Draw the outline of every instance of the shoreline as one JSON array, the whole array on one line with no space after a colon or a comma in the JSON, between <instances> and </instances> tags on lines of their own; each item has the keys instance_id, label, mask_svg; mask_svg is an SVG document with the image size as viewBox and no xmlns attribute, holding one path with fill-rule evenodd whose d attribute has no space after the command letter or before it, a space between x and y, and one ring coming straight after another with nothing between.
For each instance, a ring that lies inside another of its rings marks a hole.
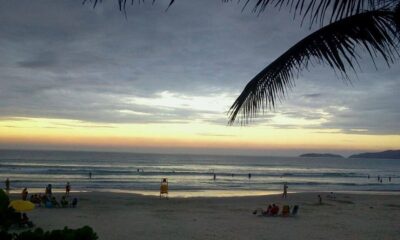
<instances>
[{"instance_id":1,"label":"shoreline","mask_svg":"<svg viewBox=\"0 0 400 240\"><path fill-rule=\"evenodd\" d=\"M219 198L242 197L255 197L260 196L281 195L283 190L264 190L266 191L258 190L192 190L188 191L182 190L170 190L169 195L170 198ZM71 192L72 194L87 193L94 193L127 194L144 196L155 197L159 197L159 191L151 190L140 190L114 189L89 189L85 190L72 190ZM336 194L348 194L371 195L400 195L400 190L395 191L391 190L374 190L368 191L364 190L340 191L318 191L310 190L306 191L302 190L303 191L288 191L288 194L315 194L322 193L326 194L332 192ZM40 188L28 188L29 194L33 194L44 193L44 189ZM14 189L10 191L10 195L14 196L21 193L22 189L16 190ZM57 188L52 191L57 195L65 193L65 190Z\"/></svg>"}]
</instances>

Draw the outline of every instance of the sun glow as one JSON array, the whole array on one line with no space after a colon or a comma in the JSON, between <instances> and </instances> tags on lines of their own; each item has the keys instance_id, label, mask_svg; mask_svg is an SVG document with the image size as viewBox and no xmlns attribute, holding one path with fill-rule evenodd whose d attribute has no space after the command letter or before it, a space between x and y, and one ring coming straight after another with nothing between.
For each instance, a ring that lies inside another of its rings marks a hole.
<instances>
[{"instance_id":1,"label":"sun glow","mask_svg":"<svg viewBox=\"0 0 400 240\"><path fill-rule=\"evenodd\" d=\"M369 149L373 150L378 149L399 148L400 136L388 135L344 134L335 129L325 130L296 128L290 129L279 129L267 126L251 126L243 127L227 126L201 122L193 122L185 124L162 123L158 124L100 124L74 120L37 118L15 118L0 121L0 146L27 146L49 146L61 148L71 146L78 149L95 148L134 150L138 148L179 148L228 149L245 149L249 150L288 149L292 148L297 149Z\"/></svg>"}]
</instances>

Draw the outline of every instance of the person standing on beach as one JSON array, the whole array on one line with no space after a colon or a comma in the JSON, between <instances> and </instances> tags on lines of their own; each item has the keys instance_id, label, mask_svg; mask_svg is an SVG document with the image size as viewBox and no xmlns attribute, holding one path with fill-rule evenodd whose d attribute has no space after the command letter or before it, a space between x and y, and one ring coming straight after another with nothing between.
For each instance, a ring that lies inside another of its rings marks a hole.
<instances>
[{"instance_id":1,"label":"person standing on beach","mask_svg":"<svg viewBox=\"0 0 400 240\"><path fill-rule=\"evenodd\" d=\"M89 172L89 179L93 178L92 177L92 173L90 172Z\"/></svg>"},{"instance_id":2,"label":"person standing on beach","mask_svg":"<svg viewBox=\"0 0 400 240\"><path fill-rule=\"evenodd\" d=\"M251 180L251 176L252 176L250 172L248 175L249 180L250 178Z\"/></svg>"},{"instance_id":3,"label":"person standing on beach","mask_svg":"<svg viewBox=\"0 0 400 240\"><path fill-rule=\"evenodd\" d=\"M52 193L52 186L53 185L49 184L48 185L46 188L45 193L47 197L51 197Z\"/></svg>"},{"instance_id":4,"label":"person standing on beach","mask_svg":"<svg viewBox=\"0 0 400 240\"><path fill-rule=\"evenodd\" d=\"M390 183L391 181L391 177L390 175L388 179L389 181Z\"/></svg>"},{"instance_id":5,"label":"person standing on beach","mask_svg":"<svg viewBox=\"0 0 400 240\"><path fill-rule=\"evenodd\" d=\"M214 182L216 179L216 174L214 172L213 177Z\"/></svg>"},{"instance_id":6,"label":"person standing on beach","mask_svg":"<svg viewBox=\"0 0 400 240\"><path fill-rule=\"evenodd\" d=\"M321 195L318 195L318 201L319 205L322 205L322 199Z\"/></svg>"},{"instance_id":7,"label":"person standing on beach","mask_svg":"<svg viewBox=\"0 0 400 240\"><path fill-rule=\"evenodd\" d=\"M10 189L10 181L8 177L5 182L5 187L7 194L9 193Z\"/></svg>"},{"instance_id":8,"label":"person standing on beach","mask_svg":"<svg viewBox=\"0 0 400 240\"><path fill-rule=\"evenodd\" d=\"M284 183L283 189L283 193L282 198L287 198L287 190L288 188L287 183Z\"/></svg>"},{"instance_id":9,"label":"person standing on beach","mask_svg":"<svg viewBox=\"0 0 400 240\"><path fill-rule=\"evenodd\" d=\"M69 193L71 189L70 183L68 181L65 190L66 188L66 194L64 195L69 196Z\"/></svg>"},{"instance_id":10,"label":"person standing on beach","mask_svg":"<svg viewBox=\"0 0 400 240\"><path fill-rule=\"evenodd\" d=\"M22 200L26 201L28 196L28 193L27 188L24 188L21 194L22 196Z\"/></svg>"}]
</instances>

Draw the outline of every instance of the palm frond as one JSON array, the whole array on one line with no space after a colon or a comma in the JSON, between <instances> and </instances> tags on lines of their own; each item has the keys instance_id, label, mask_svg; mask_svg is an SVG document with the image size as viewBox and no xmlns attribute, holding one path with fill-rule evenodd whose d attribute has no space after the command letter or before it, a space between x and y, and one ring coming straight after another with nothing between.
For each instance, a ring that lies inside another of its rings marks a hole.
<instances>
[{"instance_id":1,"label":"palm frond","mask_svg":"<svg viewBox=\"0 0 400 240\"><path fill-rule=\"evenodd\" d=\"M229 123L232 124L239 118L241 124L247 124L249 120L256 116L259 111L275 107L275 102L285 96L288 89L292 87L295 75L308 66L309 62L315 61L326 64L346 77L349 69L356 71L354 65L360 57L357 53L357 46L367 51L373 60L380 54L389 66L398 55L396 45L398 41L396 34L396 28L394 22L394 12L388 10L382 9L362 13L337 21L326 26L308 36L296 44L259 73L247 84L243 91L230 108L229 113Z\"/></svg>"},{"instance_id":2,"label":"palm frond","mask_svg":"<svg viewBox=\"0 0 400 240\"><path fill-rule=\"evenodd\" d=\"M398 34L400 35L400 3L398 3L394 9L395 14L394 15L394 19L397 29Z\"/></svg>"},{"instance_id":3,"label":"palm frond","mask_svg":"<svg viewBox=\"0 0 400 240\"><path fill-rule=\"evenodd\" d=\"M316 22L323 23L326 15L330 15L330 22L336 21L362 12L368 10L375 10L384 7L391 8L396 6L400 1L400 0L237 0L238 3L243 3L243 10L252 5L252 11L259 14L265 10L269 6L282 8L283 7L289 7L290 11L293 12L294 16L298 15L302 16L302 21L309 17L311 25ZM134 5L135 1L140 4L146 2L146 0L116 0L118 3L119 9L125 13L127 4ZM98 3L103 1L101 0L82 0L84 4L89 2L95 8ZM165 0L169 1L167 11L176 0ZM219 0L225 3L235 1L233 0ZM153 5L157 0L147 0L147 2L151 1Z\"/></svg>"},{"instance_id":4,"label":"palm frond","mask_svg":"<svg viewBox=\"0 0 400 240\"><path fill-rule=\"evenodd\" d=\"M126 12L126 8L127 4L134 5L136 1L138 4L146 2L146 0L117 0L118 2L119 10L124 12L125 14ZM93 5L93 9L94 8L98 5L97 4L102 2L102 0L82 0L82 4L84 4L89 3ZM169 0L169 3L167 9L176 1L174 0ZM152 4L155 4L156 0L151 0Z\"/></svg>"},{"instance_id":5,"label":"palm frond","mask_svg":"<svg viewBox=\"0 0 400 240\"><path fill-rule=\"evenodd\" d=\"M252 11L259 14L265 10L267 6L271 6L280 8L284 7L288 7L295 16L299 15L302 16L302 23L309 16L310 24L311 25L318 22L322 25L326 16L329 15L329 22L333 22L368 10L375 10L384 7L391 8L400 2L399 0L243 0L244 5L243 9L249 5L253 5ZM225 2L233 0L222 0Z\"/></svg>"}]
</instances>

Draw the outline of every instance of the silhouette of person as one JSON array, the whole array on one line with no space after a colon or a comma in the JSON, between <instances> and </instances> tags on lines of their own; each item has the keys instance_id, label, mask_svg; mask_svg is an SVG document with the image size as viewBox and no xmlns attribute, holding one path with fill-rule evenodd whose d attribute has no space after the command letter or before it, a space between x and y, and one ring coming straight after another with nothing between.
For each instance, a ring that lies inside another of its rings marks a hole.
<instances>
[{"instance_id":1,"label":"silhouette of person","mask_svg":"<svg viewBox=\"0 0 400 240\"><path fill-rule=\"evenodd\" d=\"M27 188L24 188L22 192L22 200L26 201L28 196L28 193Z\"/></svg>"},{"instance_id":2,"label":"silhouette of person","mask_svg":"<svg viewBox=\"0 0 400 240\"><path fill-rule=\"evenodd\" d=\"M283 193L282 198L287 198L287 190L288 188L287 183L284 183L283 189Z\"/></svg>"},{"instance_id":3,"label":"silhouette of person","mask_svg":"<svg viewBox=\"0 0 400 240\"><path fill-rule=\"evenodd\" d=\"M70 183L68 181L65 189L66 190L66 194L64 195L69 196L69 193L71 189Z\"/></svg>"},{"instance_id":4,"label":"silhouette of person","mask_svg":"<svg viewBox=\"0 0 400 240\"><path fill-rule=\"evenodd\" d=\"M9 193L10 189L10 181L8 177L5 182L5 184L6 192Z\"/></svg>"}]
</instances>

